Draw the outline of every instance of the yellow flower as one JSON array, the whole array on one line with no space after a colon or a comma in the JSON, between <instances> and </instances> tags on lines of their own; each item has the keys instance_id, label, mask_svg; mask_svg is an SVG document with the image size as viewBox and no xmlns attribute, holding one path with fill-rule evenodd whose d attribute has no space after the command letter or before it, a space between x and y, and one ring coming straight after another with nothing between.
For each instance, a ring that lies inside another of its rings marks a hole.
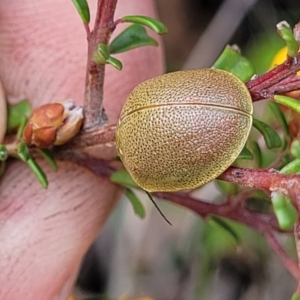
<instances>
[{"instance_id":1,"label":"yellow flower","mask_svg":"<svg viewBox=\"0 0 300 300\"><path fill-rule=\"evenodd\" d=\"M286 60L287 56L287 47L283 47L285 48L280 49L277 53L273 59L271 64L270 69L273 68L278 65L282 63ZM297 75L300 75L300 71L298 71Z\"/></svg>"}]
</instances>

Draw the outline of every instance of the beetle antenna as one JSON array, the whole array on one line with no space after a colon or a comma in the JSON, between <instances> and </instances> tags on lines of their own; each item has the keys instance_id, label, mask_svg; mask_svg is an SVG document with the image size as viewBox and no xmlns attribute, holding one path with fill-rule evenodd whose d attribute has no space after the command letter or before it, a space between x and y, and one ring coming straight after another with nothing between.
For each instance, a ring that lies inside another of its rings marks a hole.
<instances>
[{"instance_id":1,"label":"beetle antenna","mask_svg":"<svg viewBox=\"0 0 300 300\"><path fill-rule=\"evenodd\" d=\"M171 226L172 226L172 224L166 217L160 209L154 200L152 196L149 192L145 191L151 201L160 214L167 223Z\"/></svg>"}]
</instances>

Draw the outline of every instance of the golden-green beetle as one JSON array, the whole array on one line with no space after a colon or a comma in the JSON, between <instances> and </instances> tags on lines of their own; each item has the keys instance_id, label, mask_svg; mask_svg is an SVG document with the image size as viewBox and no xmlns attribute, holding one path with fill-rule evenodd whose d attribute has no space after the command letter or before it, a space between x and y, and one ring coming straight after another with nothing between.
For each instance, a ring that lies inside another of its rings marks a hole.
<instances>
[{"instance_id":1,"label":"golden-green beetle","mask_svg":"<svg viewBox=\"0 0 300 300\"><path fill-rule=\"evenodd\" d=\"M194 189L214 179L229 167L237 157L246 143L252 124L252 115L253 109L251 96L244 83L234 75L225 71L213 69L196 69L171 73L150 79L137 86L130 94L122 110L117 128L116 137L117 151L125 167L137 184L147 191L176 191Z\"/></svg>"}]
</instances>

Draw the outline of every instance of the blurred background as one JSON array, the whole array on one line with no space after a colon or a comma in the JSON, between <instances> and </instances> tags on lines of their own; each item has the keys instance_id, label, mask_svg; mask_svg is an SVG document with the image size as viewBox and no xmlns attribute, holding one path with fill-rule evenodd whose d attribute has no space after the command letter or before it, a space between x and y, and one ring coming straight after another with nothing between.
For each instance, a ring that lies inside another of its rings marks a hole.
<instances>
[{"instance_id":1,"label":"blurred background","mask_svg":"<svg viewBox=\"0 0 300 300\"><path fill-rule=\"evenodd\" d=\"M212 222L204 222L187 210L162 201L156 201L161 209L172 223L172 227L165 222L142 192L137 192L146 207L146 216L143 221L135 215L130 204L126 198L122 198L103 230L85 258L78 280L77 291L78 299L129 299L141 297L147 297L157 300L191 300L195 299L208 300L277 300L290 299L295 287L294 280L260 235L242 225L227 221L233 232L229 232ZM276 32L276 23L286 19L292 26L299 21L300 11L300 2L296 0L165 0L156 0L159 17L168 27L169 33L163 37L166 63L166 71L195 68L210 67L227 44L237 44L241 49L242 53L252 61L258 74L269 68L274 57L284 44ZM225 200L219 189L213 182L198 190L196 195L213 202ZM294 242L289 236L277 236L293 256Z\"/></svg>"}]
</instances>

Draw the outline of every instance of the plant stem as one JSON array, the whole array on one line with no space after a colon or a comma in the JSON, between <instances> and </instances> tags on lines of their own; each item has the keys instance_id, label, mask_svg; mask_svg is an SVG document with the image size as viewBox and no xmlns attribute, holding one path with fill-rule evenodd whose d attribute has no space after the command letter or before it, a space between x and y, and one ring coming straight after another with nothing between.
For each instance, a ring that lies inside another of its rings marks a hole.
<instances>
[{"instance_id":1,"label":"plant stem","mask_svg":"<svg viewBox=\"0 0 300 300\"><path fill-rule=\"evenodd\" d=\"M191 197L188 193L153 193L157 197L178 204L192 210L194 212L203 218L207 217L209 215L214 215L228 218L253 228L262 234L266 239L270 246L281 259L286 267L296 280L299 280L299 271L297 263L291 259L283 248L274 236L272 230L280 231L280 230L274 216L270 214L265 214L249 211L240 203L234 203L231 201L227 201L223 204L220 205L208 203Z\"/></svg>"},{"instance_id":2,"label":"plant stem","mask_svg":"<svg viewBox=\"0 0 300 300\"><path fill-rule=\"evenodd\" d=\"M273 214L259 213L247 210L241 202L233 203L233 201L227 201L222 204L216 204L208 203L202 200L196 199L191 196L187 193L169 193L157 192L152 194L157 198L162 199L178 204L187 208L191 210L203 218L205 218L210 215L214 215L228 218L235 221L245 224L253 228L262 233L266 230L274 230L281 231L278 226L277 220Z\"/></svg>"},{"instance_id":3,"label":"plant stem","mask_svg":"<svg viewBox=\"0 0 300 300\"><path fill-rule=\"evenodd\" d=\"M270 247L272 248L281 259L283 263L287 270L291 271L290 272L297 281L299 281L300 277L299 276L299 269L297 264L296 261L292 260L288 255L284 249L279 243L272 232L270 230L266 230L263 234Z\"/></svg>"},{"instance_id":4,"label":"plant stem","mask_svg":"<svg viewBox=\"0 0 300 300\"><path fill-rule=\"evenodd\" d=\"M105 65L96 64L93 59L94 54L97 49L99 43L108 44L112 32L114 28L114 22L113 18L117 2L117 0L98 0L96 17L93 31L91 33L88 40L88 57L86 73L85 93L84 104L84 130L91 130L103 124L107 119L104 112L103 105L103 95L104 75Z\"/></svg>"},{"instance_id":5,"label":"plant stem","mask_svg":"<svg viewBox=\"0 0 300 300\"><path fill-rule=\"evenodd\" d=\"M272 98L278 91L273 87L279 85L279 83L285 79L289 78L293 81L296 74L300 69L300 54L299 52L295 58L288 57L285 62L279 65L271 70L248 81L246 85L252 97L253 101L270 98ZM300 83L298 80L298 84L291 86L292 90L300 89ZM292 91L286 86L286 88L280 91L280 93ZM288 80L283 83L287 86Z\"/></svg>"},{"instance_id":6,"label":"plant stem","mask_svg":"<svg viewBox=\"0 0 300 300\"><path fill-rule=\"evenodd\" d=\"M300 178L300 174L283 174L279 173L276 169L248 169L233 167L229 167L224 173L220 175L218 179L219 179L249 187L262 190L269 194L273 191L279 191L291 197L296 207L298 206L297 204L300 200L300 187L299 182Z\"/></svg>"}]
</instances>

